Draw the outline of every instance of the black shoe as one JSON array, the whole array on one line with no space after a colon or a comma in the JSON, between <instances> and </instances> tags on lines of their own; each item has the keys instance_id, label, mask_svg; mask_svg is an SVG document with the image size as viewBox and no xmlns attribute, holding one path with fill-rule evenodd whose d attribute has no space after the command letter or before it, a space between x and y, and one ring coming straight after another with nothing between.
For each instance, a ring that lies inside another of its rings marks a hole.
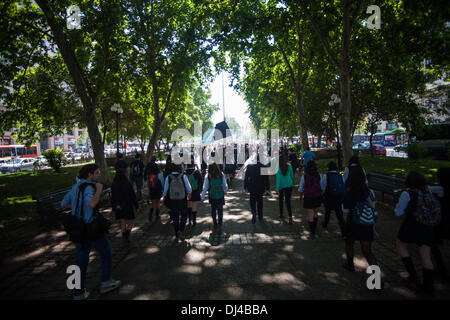
<instances>
[{"instance_id":1,"label":"black shoe","mask_svg":"<svg viewBox=\"0 0 450 320\"><path fill-rule=\"evenodd\" d=\"M255 224L256 222L256 218L254 215L252 218L252 224Z\"/></svg>"}]
</instances>

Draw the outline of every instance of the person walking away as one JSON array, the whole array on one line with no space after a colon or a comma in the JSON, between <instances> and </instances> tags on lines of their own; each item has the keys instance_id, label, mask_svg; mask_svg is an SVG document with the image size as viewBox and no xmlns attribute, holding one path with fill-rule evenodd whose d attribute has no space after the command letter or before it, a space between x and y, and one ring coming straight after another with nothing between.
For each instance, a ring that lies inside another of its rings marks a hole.
<instances>
[{"instance_id":1,"label":"person walking away","mask_svg":"<svg viewBox=\"0 0 450 320\"><path fill-rule=\"evenodd\" d=\"M112 204L112 208L115 213L115 218L120 221L122 235L124 243L129 244L129 240L130 234L134 225L135 213L138 208L138 202L133 187L128 179L125 171L118 169L116 172L111 188L112 196L111 200Z\"/></svg>"},{"instance_id":2,"label":"person walking away","mask_svg":"<svg viewBox=\"0 0 450 320\"><path fill-rule=\"evenodd\" d=\"M170 210L170 214L174 228L177 243L179 239L184 240L184 232L187 215L187 201L190 200L192 191L191 186L186 175L181 172L181 166L179 165L171 164L172 172L165 178L163 196Z\"/></svg>"},{"instance_id":3,"label":"person walking away","mask_svg":"<svg viewBox=\"0 0 450 320\"><path fill-rule=\"evenodd\" d=\"M439 168L437 172L437 177L439 186L430 186L429 189L439 201L441 205L441 221L439 225L434 228L435 238L435 246L431 250L432 256L436 264L436 270L446 282L450 281L450 278L440 250L438 245L442 245L445 239L450 240L450 168Z\"/></svg>"},{"instance_id":4,"label":"person walking away","mask_svg":"<svg viewBox=\"0 0 450 320\"><path fill-rule=\"evenodd\" d=\"M117 160L115 166L115 170L120 170L118 169L126 170L128 169L128 165L123 158L123 154L122 153L118 153L117 156Z\"/></svg>"},{"instance_id":5,"label":"person walking away","mask_svg":"<svg viewBox=\"0 0 450 320\"><path fill-rule=\"evenodd\" d=\"M303 159L303 167L306 168L307 164L315 158L315 154L311 151L309 147L308 146L304 152L303 152L301 156Z\"/></svg>"},{"instance_id":6,"label":"person walking away","mask_svg":"<svg viewBox=\"0 0 450 320\"><path fill-rule=\"evenodd\" d=\"M366 179L365 181L368 186L368 182L367 177L365 170L362 167L359 160L359 157L355 155L355 156L350 157L348 165L345 169L343 179L344 183L346 183L350 172L354 167L361 167L361 168L363 172L366 177Z\"/></svg>"},{"instance_id":7,"label":"person walking away","mask_svg":"<svg viewBox=\"0 0 450 320\"><path fill-rule=\"evenodd\" d=\"M370 191L365 182L366 178L361 166L358 166L351 170L348 179L348 184L343 202L343 212L347 214L345 229L346 240L345 241L345 247L347 262L342 266L351 272L355 272L354 261L354 242L360 240L361 250L369 265L378 265L377 259L372 252L372 244L374 236L374 227L376 219L373 202L371 201Z\"/></svg>"},{"instance_id":8,"label":"person walking away","mask_svg":"<svg viewBox=\"0 0 450 320\"><path fill-rule=\"evenodd\" d=\"M158 172L159 170L159 168L157 162L156 164L156 160L157 160L155 155L153 155L150 160L145 167L144 172L144 177L143 175L144 182L148 184L147 179L149 175L150 171L152 171L153 167L158 167ZM150 204L150 198L147 199L147 204Z\"/></svg>"},{"instance_id":9,"label":"person walking away","mask_svg":"<svg viewBox=\"0 0 450 320\"><path fill-rule=\"evenodd\" d=\"M214 230L218 230L219 235L222 231L223 215L223 207L225 203L224 197L228 190L228 186L226 182L225 174L222 173L219 167L216 163L213 163L208 166L208 171L204 178L204 182L201 197L201 201L203 202L206 196L206 192L208 192L209 198L209 202L211 206L211 214L213 221Z\"/></svg>"},{"instance_id":10,"label":"person walking away","mask_svg":"<svg viewBox=\"0 0 450 320\"><path fill-rule=\"evenodd\" d=\"M194 227L196 224L197 213L198 207L198 202L201 201L201 195L203 184L203 180L202 176L200 172L193 163L189 165L186 171L192 190L191 198L188 202L188 222L191 226L191 220Z\"/></svg>"},{"instance_id":11,"label":"person walking away","mask_svg":"<svg viewBox=\"0 0 450 320\"><path fill-rule=\"evenodd\" d=\"M331 210L335 212L337 217L342 237L346 236L344 230L345 226L345 221L343 217L342 205L345 194L345 184L341 175L338 171L337 165L334 161L330 161L327 166L329 171L324 175L323 181L324 185L321 187L324 191L325 220L322 223L323 229L327 229L331 213Z\"/></svg>"},{"instance_id":12,"label":"person walking away","mask_svg":"<svg viewBox=\"0 0 450 320\"><path fill-rule=\"evenodd\" d=\"M259 221L263 221L263 195L265 191L269 189L269 180L267 175L261 175L261 169L263 166L260 160L258 155L256 164L249 164L247 167L244 178L244 189L250 193L250 204L252 215L252 224L256 224L256 212L258 215Z\"/></svg>"},{"instance_id":13,"label":"person walking away","mask_svg":"<svg viewBox=\"0 0 450 320\"><path fill-rule=\"evenodd\" d=\"M163 194L164 184L164 175L160 172L159 167L155 164L148 167L148 170L146 170L147 175L145 180L147 181L147 185L149 190L149 198L151 202L151 205L148 217L150 223L153 219L153 214L155 211L155 217L157 221L160 217L160 201Z\"/></svg>"},{"instance_id":14,"label":"person walking away","mask_svg":"<svg viewBox=\"0 0 450 320\"><path fill-rule=\"evenodd\" d=\"M87 224L92 223L95 215L94 211L100 201L103 185L98 182L100 174L100 170L96 164L89 164L82 167L78 175L79 180L64 197L61 203L62 207L71 208L71 214L79 219L83 218L83 222ZM94 241L82 242L75 243L76 249L76 262L81 272L80 289L74 289L74 300L83 300L89 298L89 293L86 289L85 283L86 281L87 268L89 263L89 256L92 246L98 252L101 258L101 277L102 281L100 289L101 294L114 290L120 286L121 282L111 279L112 263L112 252L110 244L105 232Z\"/></svg>"},{"instance_id":15,"label":"person walking away","mask_svg":"<svg viewBox=\"0 0 450 320\"><path fill-rule=\"evenodd\" d=\"M323 178L319 173L315 161L309 161L305 169L305 173L301 178L298 191L300 192L300 200L303 201L303 207L307 212L307 216L310 232L310 237L314 238L316 233L318 218L319 208L322 202L323 184Z\"/></svg>"},{"instance_id":16,"label":"person walking away","mask_svg":"<svg viewBox=\"0 0 450 320\"><path fill-rule=\"evenodd\" d=\"M431 258L431 250L435 245L435 241L434 228L439 224L441 216L441 210L439 202L428 189L425 177L420 173L413 171L409 171L405 182L408 189L402 192L395 209L395 215L401 217L403 214L405 217L400 227L397 238L397 250L406 269L409 275L408 280L412 282L417 282L417 275L406 244L416 244L419 248L419 252L423 268L423 282L418 286L426 293L432 295L434 291L433 276L433 264Z\"/></svg>"},{"instance_id":17,"label":"person walking away","mask_svg":"<svg viewBox=\"0 0 450 320\"><path fill-rule=\"evenodd\" d=\"M290 148L288 152L289 152L288 156L288 160L289 160L293 170L294 178L295 176L296 171L300 166L300 162L298 158L296 152L295 154L294 148Z\"/></svg>"},{"instance_id":18,"label":"person walking away","mask_svg":"<svg viewBox=\"0 0 450 320\"><path fill-rule=\"evenodd\" d=\"M134 189L134 185L136 184L136 197L138 201L141 199L141 195L143 182L144 172L144 163L140 160L140 156L141 155L137 154L135 155L135 159L130 165L130 181Z\"/></svg>"},{"instance_id":19,"label":"person walking away","mask_svg":"<svg viewBox=\"0 0 450 320\"><path fill-rule=\"evenodd\" d=\"M294 183L294 170L292 165L288 163L285 154L283 153L280 158L279 166L278 170L276 174L276 189L279 196L279 201L280 219L284 219L283 212L283 201L285 201L289 217L289 224L292 224L292 216L291 199L292 191Z\"/></svg>"}]
</instances>

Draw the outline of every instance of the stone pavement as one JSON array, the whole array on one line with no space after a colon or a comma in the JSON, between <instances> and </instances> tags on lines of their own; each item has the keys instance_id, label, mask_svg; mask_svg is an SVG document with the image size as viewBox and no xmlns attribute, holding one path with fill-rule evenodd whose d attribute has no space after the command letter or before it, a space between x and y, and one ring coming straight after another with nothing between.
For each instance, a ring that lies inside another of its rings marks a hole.
<instances>
[{"instance_id":1,"label":"stone pavement","mask_svg":"<svg viewBox=\"0 0 450 320\"><path fill-rule=\"evenodd\" d=\"M317 239L310 240L305 213L296 191L293 198L294 222L291 226L278 218L278 204L275 192L264 200L264 222L251 223L248 195L242 192L242 181L235 180L226 200L222 235L213 234L209 203L200 204L196 227L186 226L185 241L176 243L166 209L162 209L161 220L147 222L148 206L142 202L131 237L131 246L123 246L118 224L113 224L110 236L113 252L113 278L122 280L122 286L117 290L103 295L99 294L100 270L100 260L96 252L92 252L88 270L87 287L91 294L90 299L246 299L420 299L426 298L413 286L404 284L406 274L395 249L395 237L401 220L392 216L393 201L388 199L386 203L377 203L380 214L377 229L380 236L373 244L373 250L380 263L385 281L385 289L379 294L366 289L367 275L365 271L367 264L361 254L358 243L354 244L356 273L350 273L341 267L345 260L344 243L340 238L336 218L332 216L328 230L322 230L319 222ZM66 268L75 262L74 247L61 227L43 230L31 222L27 226L0 234L0 299L72 299L72 293L66 288ZM450 295L450 286L437 277L435 299L448 299ZM416 248L412 246L411 251L417 270L421 274L420 262ZM446 262L450 267L450 247L447 242L442 251Z\"/></svg>"}]
</instances>

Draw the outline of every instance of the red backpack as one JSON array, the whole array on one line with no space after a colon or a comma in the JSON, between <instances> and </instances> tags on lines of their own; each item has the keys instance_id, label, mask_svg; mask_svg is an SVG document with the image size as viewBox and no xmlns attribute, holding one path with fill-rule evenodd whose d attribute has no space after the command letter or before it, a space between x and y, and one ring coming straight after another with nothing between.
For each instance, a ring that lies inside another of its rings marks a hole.
<instances>
[{"instance_id":1,"label":"red backpack","mask_svg":"<svg viewBox=\"0 0 450 320\"><path fill-rule=\"evenodd\" d=\"M150 174L148 180L148 187L151 188L155 188L157 186L158 176L154 174Z\"/></svg>"}]
</instances>

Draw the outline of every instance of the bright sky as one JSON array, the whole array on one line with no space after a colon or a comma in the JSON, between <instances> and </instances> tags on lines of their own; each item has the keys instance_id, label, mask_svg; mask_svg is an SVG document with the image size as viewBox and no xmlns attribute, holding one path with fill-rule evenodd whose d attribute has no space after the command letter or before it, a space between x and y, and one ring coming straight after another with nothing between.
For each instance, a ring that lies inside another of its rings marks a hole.
<instances>
[{"instance_id":1,"label":"bright sky","mask_svg":"<svg viewBox=\"0 0 450 320\"><path fill-rule=\"evenodd\" d=\"M243 98L230 86L231 82L229 79L229 74L226 72L224 72L224 83L225 109L225 113L226 117L231 117L235 118L237 122L242 126L240 127L245 127L246 123L250 123L250 121L247 114L245 113L247 109L247 105ZM220 73L213 82L209 86L211 93L210 103L219 105L220 109L214 113L212 119L215 124L219 122L223 121L223 111L222 107L223 103L222 94L222 76Z\"/></svg>"}]
</instances>

